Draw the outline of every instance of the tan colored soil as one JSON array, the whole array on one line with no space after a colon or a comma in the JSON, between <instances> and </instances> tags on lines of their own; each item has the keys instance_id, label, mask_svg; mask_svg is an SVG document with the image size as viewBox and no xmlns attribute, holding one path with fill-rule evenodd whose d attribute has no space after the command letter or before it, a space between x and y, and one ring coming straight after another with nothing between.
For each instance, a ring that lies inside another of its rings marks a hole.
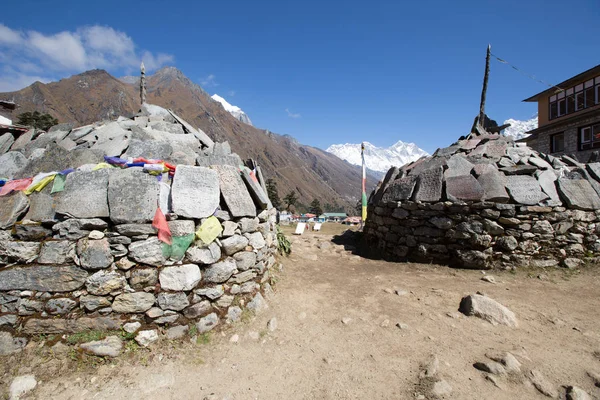
<instances>
[{"instance_id":1,"label":"tan colored soil","mask_svg":"<svg viewBox=\"0 0 600 400\"><path fill-rule=\"evenodd\" d=\"M42 381L29 397L40 399L274 399L396 399L435 398L430 391L432 380L419 380L420 366L435 354L440 361L438 377L449 383L453 390L445 399L545 399L525 378L528 369L538 368L558 391L563 384L579 386L594 396L600 396L586 370L600 371L600 291L600 281L597 267L588 267L578 273L559 269L547 271L490 272L499 283L493 284L482 281L480 271L456 270L434 265L393 263L363 259L335 244L328 249L319 249L315 244L331 240L330 234L308 232L300 237L293 237L295 251L284 262L269 309L247 322L237 324L213 335L210 344L193 344L188 340L170 343L165 340L150 350L140 350L94 367L92 357L68 362L35 348L9 362L14 364L4 367L4 388L15 375L32 372ZM494 326L480 319L459 314L457 310L462 296L482 292L508 307L518 316L519 328ZM485 354L511 351L522 364L523 373L498 378L500 389L473 367L473 363L486 360ZM273 333L265 328L271 317L277 317L278 327ZM240 338L238 343L230 343L230 337L236 333ZM250 339L249 332L258 332L259 340ZM404 295L393 294L394 289L406 291ZM404 330L396 327L397 323L407 324ZM389 319L389 327L380 326Z\"/></svg>"}]
</instances>

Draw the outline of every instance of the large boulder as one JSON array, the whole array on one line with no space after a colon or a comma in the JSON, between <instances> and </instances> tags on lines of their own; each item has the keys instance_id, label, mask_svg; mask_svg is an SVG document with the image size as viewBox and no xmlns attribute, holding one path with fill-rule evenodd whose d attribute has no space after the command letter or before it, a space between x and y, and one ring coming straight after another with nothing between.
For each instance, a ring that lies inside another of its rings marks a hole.
<instances>
[{"instance_id":1,"label":"large boulder","mask_svg":"<svg viewBox=\"0 0 600 400\"><path fill-rule=\"evenodd\" d=\"M477 294L465 296L461 301L459 311L468 316L475 316L489 322L493 325L497 325L499 324L511 327L518 327L518 322L514 313L504 306L491 298Z\"/></svg>"}]
</instances>

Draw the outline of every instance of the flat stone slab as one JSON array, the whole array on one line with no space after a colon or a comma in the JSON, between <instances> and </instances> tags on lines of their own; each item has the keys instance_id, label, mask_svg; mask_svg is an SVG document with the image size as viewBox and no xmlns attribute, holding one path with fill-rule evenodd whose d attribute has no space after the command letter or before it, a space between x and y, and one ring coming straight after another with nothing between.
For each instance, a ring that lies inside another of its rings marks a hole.
<instances>
[{"instance_id":1,"label":"flat stone slab","mask_svg":"<svg viewBox=\"0 0 600 400\"><path fill-rule=\"evenodd\" d=\"M417 181L417 176L408 176L396 180L392 182L384 192L381 198L382 202L400 201L409 200L413 194Z\"/></svg>"},{"instance_id":2,"label":"flat stone slab","mask_svg":"<svg viewBox=\"0 0 600 400\"><path fill-rule=\"evenodd\" d=\"M64 191L60 193L56 210L57 213L71 216L75 218L84 218L109 217L108 194L109 172L106 168L101 170L86 172L76 171L69 174L66 179Z\"/></svg>"},{"instance_id":3,"label":"flat stone slab","mask_svg":"<svg viewBox=\"0 0 600 400\"><path fill-rule=\"evenodd\" d=\"M205 155L207 156L202 155L197 157L196 160L197 165L200 166L208 167L216 165L229 165L238 168L242 163L242 162L239 156L235 154L222 156L216 155Z\"/></svg>"},{"instance_id":4,"label":"flat stone slab","mask_svg":"<svg viewBox=\"0 0 600 400\"><path fill-rule=\"evenodd\" d=\"M267 208L270 202L267 195L263 190L259 183L252 179L251 175L245 170L241 170L242 177L246 185L251 196L254 200L258 208L262 210Z\"/></svg>"},{"instance_id":5,"label":"flat stone slab","mask_svg":"<svg viewBox=\"0 0 600 400\"><path fill-rule=\"evenodd\" d=\"M461 200L466 201L481 201L485 194L484 190L475 177L471 175L463 175L461 176L451 176L446 179L446 195L448 200L453 201Z\"/></svg>"},{"instance_id":6,"label":"flat stone slab","mask_svg":"<svg viewBox=\"0 0 600 400\"><path fill-rule=\"evenodd\" d=\"M160 140L145 140L131 139L127 150L123 157L142 157L150 159L160 159L164 160L169 158L172 154L173 148L168 142Z\"/></svg>"},{"instance_id":7,"label":"flat stone slab","mask_svg":"<svg viewBox=\"0 0 600 400\"><path fill-rule=\"evenodd\" d=\"M99 356L118 357L121 353L123 348L123 344L121 340L116 336L109 336L104 339L97 341L93 341L81 344L80 348L87 353Z\"/></svg>"},{"instance_id":8,"label":"flat stone slab","mask_svg":"<svg viewBox=\"0 0 600 400\"><path fill-rule=\"evenodd\" d=\"M28 162L27 158L19 152L11 151L0 156L0 176L10 178L20 178L20 172L27 166Z\"/></svg>"},{"instance_id":9,"label":"flat stone slab","mask_svg":"<svg viewBox=\"0 0 600 400\"><path fill-rule=\"evenodd\" d=\"M14 139L11 133L7 132L0 136L0 154L3 154L7 152L14 143Z\"/></svg>"},{"instance_id":10,"label":"flat stone slab","mask_svg":"<svg viewBox=\"0 0 600 400\"><path fill-rule=\"evenodd\" d=\"M432 202L437 202L441 199L442 193L442 187L443 171L442 167L436 167L438 168L429 169L421 173L418 177L417 186L413 198L414 201Z\"/></svg>"},{"instance_id":11,"label":"flat stone slab","mask_svg":"<svg viewBox=\"0 0 600 400\"><path fill-rule=\"evenodd\" d=\"M399 173L398 167L391 167L386 174L383 180L381 185L375 194L372 200L372 204L378 205L381 200L385 192L389 186L392 181L393 183Z\"/></svg>"},{"instance_id":12,"label":"flat stone slab","mask_svg":"<svg viewBox=\"0 0 600 400\"><path fill-rule=\"evenodd\" d=\"M5 229L15 224L18 220L27 210L29 206L29 201L26 195L22 191L18 191L5 196L0 197L0 229Z\"/></svg>"},{"instance_id":13,"label":"flat stone slab","mask_svg":"<svg viewBox=\"0 0 600 400\"><path fill-rule=\"evenodd\" d=\"M554 171L550 169L551 170L538 171L536 174L539 183L544 193L548 195L550 198L548 201L548 205L555 206L559 206L563 204L560 198L556 189L556 183L557 177Z\"/></svg>"},{"instance_id":14,"label":"flat stone slab","mask_svg":"<svg viewBox=\"0 0 600 400\"><path fill-rule=\"evenodd\" d=\"M478 182L484 190L484 195L482 199L486 201L491 201L503 203L508 202L510 199L506 190L506 176L495 169L480 175L477 179Z\"/></svg>"},{"instance_id":15,"label":"flat stone slab","mask_svg":"<svg viewBox=\"0 0 600 400\"><path fill-rule=\"evenodd\" d=\"M172 206L173 212L181 216L189 218L205 218L211 216L219 205L220 195L218 175L216 171L203 167L198 167L179 165L176 170L171 188Z\"/></svg>"},{"instance_id":16,"label":"flat stone slab","mask_svg":"<svg viewBox=\"0 0 600 400\"><path fill-rule=\"evenodd\" d=\"M525 175L513 175L506 177L506 187L510 195L516 203L526 205L535 205L549 197L543 192L537 180L533 177Z\"/></svg>"},{"instance_id":17,"label":"flat stone slab","mask_svg":"<svg viewBox=\"0 0 600 400\"><path fill-rule=\"evenodd\" d=\"M27 266L18 266L0 270L0 291L19 290L32 290L44 292L65 292L77 290L83 286L88 276L88 272L78 267L72 266L33 265Z\"/></svg>"},{"instance_id":18,"label":"flat stone slab","mask_svg":"<svg viewBox=\"0 0 600 400\"><path fill-rule=\"evenodd\" d=\"M600 181L600 162L596 162L598 163L590 163L586 165L587 169L587 170L591 175L592 177L598 181Z\"/></svg>"},{"instance_id":19,"label":"flat stone slab","mask_svg":"<svg viewBox=\"0 0 600 400\"><path fill-rule=\"evenodd\" d=\"M156 177L143 172L130 169L112 171L109 178L108 191L108 201L111 220L117 224L140 223L151 222L156 211L160 189L160 185Z\"/></svg>"},{"instance_id":20,"label":"flat stone slab","mask_svg":"<svg viewBox=\"0 0 600 400\"><path fill-rule=\"evenodd\" d=\"M238 168L227 165L215 165L210 167L215 170L218 174L220 190L229 211L234 218L247 216L252 217L256 216L256 207L252 198L242 179Z\"/></svg>"},{"instance_id":21,"label":"flat stone slab","mask_svg":"<svg viewBox=\"0 0 600 400\"><path fill-rule=\"evenodd\" d=\"M473 170L474 165L462 156L457 154L449 158L447 162L448 169L444 173L445 179L458 176L470 175L472 168Z\"/></svg>"},{"instance_id":22,"label":"flat stone slab","mask_svg":"<svg viewBox=\"0 0 600 400\"><path fill-rule=\"evenodd\" d=\"M578 179L558 178L557 183L558 192L562 200L571 207L582 210L596 210L600 209L600 199L595 191L587 180L583 179Z\"/></svg>"},{"instance_id":23,"label":"flat stone slab","mask_svg":"<svg viewBox=\"0 0 600 400\"><path fill-rule=\"evenodd\" d=\"M537 167L529 165L517 165L510 167L505 167L499 169L503 172L507 175L530 175L536 172L538 169Z\"/></svg>"},{"instance_id":24,"label":"flat stone slab","mask_svg":"<svg viewBox=\"0 0 600 400\"><path fill-rule=\"evenodd\" d=\"M120 321L116 318L106 317L84 317L72 320L64 319L40 319L34 318L28 319L23 328L23 333L31 335L34 334L46 334L69 333L73 333L92 330L103 331L119 330L121 325Z\"/></svg>"}]
</instances>

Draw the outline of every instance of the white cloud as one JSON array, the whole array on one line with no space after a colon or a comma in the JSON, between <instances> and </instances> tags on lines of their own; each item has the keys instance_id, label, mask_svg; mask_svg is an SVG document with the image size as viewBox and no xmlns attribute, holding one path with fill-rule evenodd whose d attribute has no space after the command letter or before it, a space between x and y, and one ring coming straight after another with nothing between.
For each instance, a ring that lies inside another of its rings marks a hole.
<instances>
[{"instance_id":1,"label":"white cloud","mask_svg":"<svg viewBox=\"0 0 600 400\"><path fill-rule=\"evenodd\" d=\"M213 74L209 74L207 77L203 78L200 79L200 82L201 86L206 87L215 87L219 86L219 83L216 82L216 76Z\"/></svg>"},{"instance_id":2,"label":"white cloud","mask_svg":"<svg viewBox=\"0 0 600 400\"><path fill-rule=\"evenodd\" d=\"M285 110L288 116L288 117L296 119L299 118L301 118L301 114L297 113L292 113L287 107Z\"/></svg>"},{"instance_id":3,"label":"white cloud","mask_svg":"<svg viewBox=\"0 0 600 400\"><path fill-rule=\"evenodd\" d=\"M125 33L106 26L97 25L80 27L74 31L66 31L50 34L33 31L22 32L0 24L0 66L4 71L1 76L3 88L15 86L11 79L26 87L43 74L49 76L52 80L63 77L65 73L80 73L86 70L97 68L108 69L119 73L136 71L143 59L148 71L153 71L167 64L172 64L174 60L173 55L147 51L138 49L132 38Z\"/></svg>"}]
</instances>

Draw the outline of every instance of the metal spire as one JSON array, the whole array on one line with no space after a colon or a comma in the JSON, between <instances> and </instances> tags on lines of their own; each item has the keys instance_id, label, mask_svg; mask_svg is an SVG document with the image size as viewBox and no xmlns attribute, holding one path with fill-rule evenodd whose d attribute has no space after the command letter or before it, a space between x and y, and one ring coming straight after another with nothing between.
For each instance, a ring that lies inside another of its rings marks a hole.
<instances>
[{"instance_id":1,"label":"metal spire","mask_svg":"<svg viewBox=\"0 0 600 400\"><path fill-rule=\"evenodd\" d=\"M140 94L141 102L143 105L146 101L146 90L145 71L145 67L143 62L142 60L141 66L141 70L140 89Z\"/></svg>"}]
</instances>

